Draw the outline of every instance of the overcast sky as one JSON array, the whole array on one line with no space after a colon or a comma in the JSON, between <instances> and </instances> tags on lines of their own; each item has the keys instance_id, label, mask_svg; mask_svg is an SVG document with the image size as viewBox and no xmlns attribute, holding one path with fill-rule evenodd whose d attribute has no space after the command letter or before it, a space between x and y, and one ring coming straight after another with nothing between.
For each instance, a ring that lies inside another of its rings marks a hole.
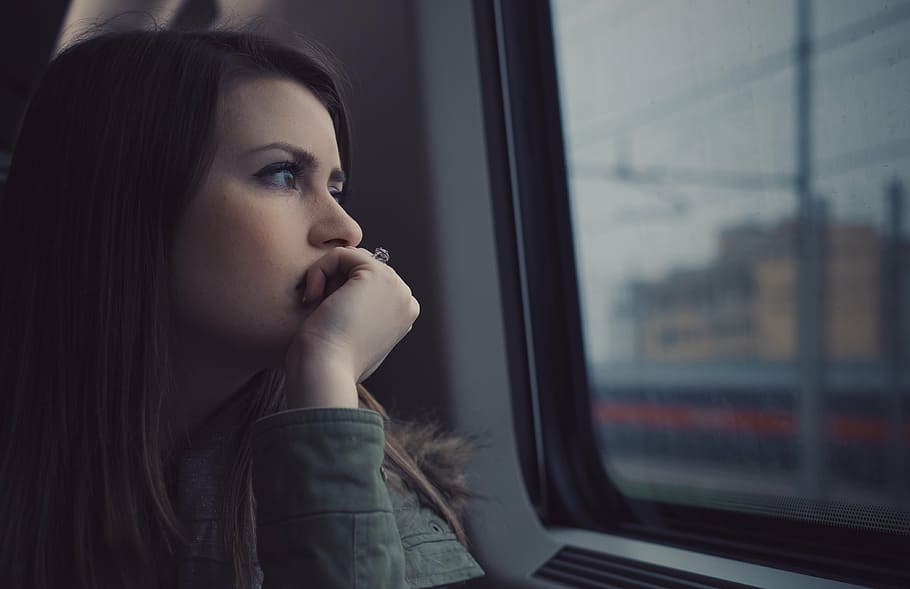
<instances>
[{"instance_id":1,"label":"overcast sky","mask_svg":"<svg viewBox=\"0 0 910 589\"><path fill-rule=\"evenodd\" d=\"M796 37L795 0L555 0L554 27L588 355L594 361L607 360L617 352L615 337L621 332L610 316L623 286L633 279L656 279L677 268L707 266L715 255L719 230L745 222L769 224L794 216L796 197L787 179L795 170L795 69L791 51ZM883 186L897 176L910 184L910 0L826 0L813 2L811 36L820 47L812 61L812 131L813 188L828 201L834 221L860 221L882 227L885 218ZM622 180L611 172L618 164L643 173L672 169L686 173L689 179L662 183Z\"/></svg>"}]
</instances>

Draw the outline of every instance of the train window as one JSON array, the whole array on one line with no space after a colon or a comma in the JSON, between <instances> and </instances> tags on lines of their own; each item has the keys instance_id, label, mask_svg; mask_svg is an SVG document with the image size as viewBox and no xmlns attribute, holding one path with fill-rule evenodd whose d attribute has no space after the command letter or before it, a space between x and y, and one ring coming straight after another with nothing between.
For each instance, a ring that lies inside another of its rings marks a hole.
<instances>
[{"instance_id":1,"label":"train window","mask_svg":"<svg viewBox=\"0 0 910 589\"><path fill-rule=\"evenodd\" d=\"M513 195L533 343L528 352L536 376L531 419L541 451L539 471L528 476L543 518L553 523L602 528L848 580L900 587L909 582L902 556L910 536L910 205L910 1L729 1L555 0L539 10L519 10L506 1L497 5ZM550 319L558 302L566 315Z\"/></svg>"}]
</instances>

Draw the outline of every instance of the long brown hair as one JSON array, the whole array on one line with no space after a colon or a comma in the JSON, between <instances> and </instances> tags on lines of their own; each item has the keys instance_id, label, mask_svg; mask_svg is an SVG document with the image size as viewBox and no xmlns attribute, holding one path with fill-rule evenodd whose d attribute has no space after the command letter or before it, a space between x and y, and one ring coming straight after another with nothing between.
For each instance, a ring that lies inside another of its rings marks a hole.
<instances>
[{"instance_id":1,"label":"long brown hair","mask_svg":"<svg viewBox=\"0 0 910 589\"><path fill-rule=\"evenodd\" d=\"M349 120L333 67L313 45L290 46L253 33L233 31L184 32L159 30L103 33L68 47L49 65L23 119L0 208L0 489L0 582L16 576L29 587L151 586L166 583L172 574L160 559L174 560L189 543L175 508L172 484L176 441L168 431L165 408L172 393L169 271L175 226L210 166L218 94L230 77L251 72L282 76L306 85L321 101L333 119L343 167L351 170ZM464 440L393 421L363 386L358 387L361 403L386 417L385 463L417 494L446 518L461 542L467 544L459 513L469 493L457 471L468 447ZM245 430L227 482L223 529L238 588L249 587L255 536L255 499L252 494L249 439ZM283 376L279 370L265 370L254 377L244 423L284 408ZM420 448L435 448L438 461Z\"/></svg>"}]
</instances>

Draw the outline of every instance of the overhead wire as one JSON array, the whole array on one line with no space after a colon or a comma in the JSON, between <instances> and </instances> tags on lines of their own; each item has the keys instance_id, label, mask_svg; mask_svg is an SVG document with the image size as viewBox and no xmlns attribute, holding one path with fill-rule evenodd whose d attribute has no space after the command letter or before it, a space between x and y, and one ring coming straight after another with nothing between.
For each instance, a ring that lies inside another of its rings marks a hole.
<instances>
[{"instance_id":1,"label":"overhead wire","mask_svg":"<svg viewBox=\"0 0 910 589\"><path fill-rule=\"evenodd\" d=\"M573 164L572 169L573 173L634 184L651 185L677 184L730 189L747 192L784 190L793 185L794 175L790 173L778 173L764 174L743 171L677 168L665 166L634 167L622 162L610 166L594 163ZM910 155L910 138L903 138L886 143L840 154L817 161L815 165L817 177L828 177ZM850 24L824 36L816 42L816 50L829 50L849 44L872 32L885 20L891 24L910 18L910 2L900 11L886 11ZM890 57L895 53L893 46L869 56L863 56L851 62L848 67L833 68L827 72L830 78L858 71L866 73L883 65L892 66L910 57L910 52L900 47L895 57ZM792 60L793 55L788 53L787 58ZM738 108L725 108L734 112Z\"/></svg>"},{"instance_id":2,"label":"overhead wire","mask_svg":"<svg viewBox=\"0 0 910 589\"><path fill-rule=\"evenodd\" d=\"M689 89L669 98L658 101L636 112L616 117L616 122L607 121L604 125L594 123L594 127L580 132L570 139L574 150L597 144L618 134L622 134L657 121L708 98L715 97L766 77L793 65L795 61L795 50L791 47L746 65L729 74L715 79L703 85ZM817 54L841 47L910 19L910 1L872 16L856 21L820 37L814 41L812 52Z\"/></svg>"}]
</instances>

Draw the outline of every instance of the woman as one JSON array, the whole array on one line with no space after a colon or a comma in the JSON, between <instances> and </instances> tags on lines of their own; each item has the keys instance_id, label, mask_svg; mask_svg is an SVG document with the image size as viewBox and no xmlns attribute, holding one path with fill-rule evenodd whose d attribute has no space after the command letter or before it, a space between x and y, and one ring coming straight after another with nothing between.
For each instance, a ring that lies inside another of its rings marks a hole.
<instances>
[{"instance_id":1,"label":"woman","mask_svg":"<svg viewBox=\"0 0 910 589\"><path fill-rule=\"evenodd\" d=\"M458 513L469 495L458 472L466 449L461 440L395 424L361 385L417 320L419 305L395 270L360 246L362 231L342 206L350 189L348 118L332 71L314 49L295 50L260 36L234 32L133 31L100 35L66 49L49 66L23 120L0 209L0 318L3 346L0 361L2 452L0 459L0 580L27 587L431 587L483 574L468 553Z\"/></svg>"}]
</instances>

